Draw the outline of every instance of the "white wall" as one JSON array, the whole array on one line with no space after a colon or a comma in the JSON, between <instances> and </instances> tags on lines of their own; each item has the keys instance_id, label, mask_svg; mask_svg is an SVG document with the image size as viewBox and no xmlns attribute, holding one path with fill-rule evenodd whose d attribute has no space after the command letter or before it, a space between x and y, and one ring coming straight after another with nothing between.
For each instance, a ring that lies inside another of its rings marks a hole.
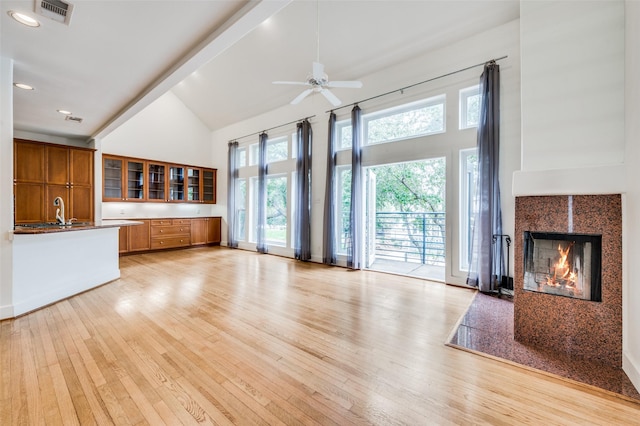
<instances>
[{"instance_id":1,"label":"white wall","mask_svg":"<svg viewBox=\"0 0 640 426\"><path fill-rule=\"evenodd\" d=\"M508 58L499 62L501 69L501 111L502 115L501 142L501 180L503 199L503 219L505 232L513 235L514 225L514 199L511 195L511 175L520 167L520 84L519 21L515 21L438 50L422 54L409 61L395 65L372 75L361 77L365 87L358 90L336 89L335 93L347 104L473 65L483 63L487 60L508 55ZM288 105L263 115L229 126L214 133L214 158L227 158L227 141L275 126L309 116L316 115L311 120L313 129L312 224L311 247L313 261L320 261L322 256L323 211L325 191L325 176L327 149L327 124L330 105L321 95L314 95L295 106ZM459 138L453 137L447 152L451 152L471 140L471 145L475 146L475 134L474 130L463 132L458 131L457 89L477 84L483 67L478 67L471 70L408 90L403 94L396 94L360 105L364 113L443 93L447 93L447 132L456 130ZM226 209L226 165L221 160L219 169L218 204ZM391 155L401 156L402 143L388 144L382 151L389 161L394 161ZM348 117L351 107L337 111L339 120ZM420 159L421 152L415 152L414 159ZM223 240L226 240L226 229L223 225ZM257 142L257 135L249 137ZM375 161L374 157L367 160Z\"/></svg>"},{"instance_id":2,"label":"white wall","mask_svg":"<svg viewBox=\"0 0 640 426\"><path fill-rule=\"evenodd\" d=\"M168 92L100 141L103 154L112 154L189 165L215 168L219 166L213 155L211 136L211 132L172 92ZM179 203L131 203L103 202L101 214L103 218L180 217L190 217L220 215L219 210L216 205Z\"/></svg>"},{"instance_id":3,"label":"white wall","mask_svg":"<svg viewBox=\"0 0 640 426\"><path fill-rule=\"evenodd\" d=\"M622 192L624 188L624 102L624 2L620 0L607 1L553 1L547 2L521 1L522 133L522 171L514 176L515 194L520 195L603 193Z\"/></svg>"},{"instance_id":4,"label":"white wall","mask_svg":"<svg viewBox=\"0 0 640 426\"><path fill-rule=\"evenodd\" d=\"M0 319L13 316L12 302L13 270L13 247L11 241L14 221L12 196L7 194L13 194L13 69L13 60L0 56L0 194L4 194L0 201Z\"/></svg>"},{"instance_id":5,"label":"white wall","mask_svg":"<svg viewBox=\"0 0 640 426\"><path fill-rule=\"evenodd\" d=\"M623 368L638 390L640 387L640 272L634 262L640 258L640 204L640 122L638 118L640 114L640 2L627 0L625 4L626 62L626 84L625 88L626 98L625 113L626 147L627 193L623 201L623 256Z\"/></svg>"}]
</instances>

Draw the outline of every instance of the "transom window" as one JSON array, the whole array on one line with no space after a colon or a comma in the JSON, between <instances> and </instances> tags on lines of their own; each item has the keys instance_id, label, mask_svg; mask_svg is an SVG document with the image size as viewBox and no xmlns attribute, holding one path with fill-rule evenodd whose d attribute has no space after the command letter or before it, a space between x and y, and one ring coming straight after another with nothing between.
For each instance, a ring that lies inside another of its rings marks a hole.
<instances>
[{"instance_id":1,"label":"transom window","mask_svg":"<svg viewBox=\"0 0 640 426\"><path fill-rule=\"evenodd\" d=\"M445 108L446 98L444 94L423 100L363 115L362 119L363 127L363 145L368 145L387 142L391 142L410 138L445 132ZM344 120L336 123L338 150L351 148L352 140L352 130L350 120Z\"/></svg>"}]
</instances>

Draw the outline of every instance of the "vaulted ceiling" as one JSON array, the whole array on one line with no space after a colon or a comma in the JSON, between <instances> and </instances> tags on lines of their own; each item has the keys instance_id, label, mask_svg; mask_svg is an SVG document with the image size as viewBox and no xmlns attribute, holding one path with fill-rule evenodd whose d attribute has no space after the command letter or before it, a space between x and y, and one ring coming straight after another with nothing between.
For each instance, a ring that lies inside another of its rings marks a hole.
<instances>
[{"instance_id":1,"label":"vaulted ceiling","mask_svg":"<svg viewBox=\"0 0 640 426\"><path fill-rule=\"evenodd\" d=\"M14 60L14 81L34 85L34 91L14 90L14 127L19 130L85 139L104 136L167 91L172 90L212 131L285 105L300 92L300 87L272 85L273 80L305 80L318 54L331 80L359 79L423 52L444 46L519 17L519 0L325 1L288 0L244 1L182 1L174 0L146 1L70 0L74 7L69 25L35 14L33 1L3 1L0 19L1 55ZM27 28L8 17L8 10L24 12L42 22L39 28ZM83 119L81 123L66 120L56 109L64 109Z\"/></svg>"}]
</instances>

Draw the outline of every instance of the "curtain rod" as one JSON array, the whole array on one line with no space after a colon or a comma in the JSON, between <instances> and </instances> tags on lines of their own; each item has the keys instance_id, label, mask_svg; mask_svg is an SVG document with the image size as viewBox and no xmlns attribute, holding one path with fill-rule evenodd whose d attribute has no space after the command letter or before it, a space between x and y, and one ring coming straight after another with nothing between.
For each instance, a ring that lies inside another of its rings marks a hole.
<instances>
[{"instance_id":1,"label":"curtain rod","mask_svg":"<svg viewBox=\"0 0 640 426\"><path fill-rule=\"evenodd\" d=\"M416 83L394 90L371 97L326 111L326 113L331 113L338 110L349 107L368 101L375 99L398 92L402 92L407 89L429 82L465 71L484 65L489 62L493 62L505 59L509 56L506 55L499 58L494 59L454 71L435 77Z\"/></svg>"},{"instance_id":2,"label":"curtain rod","mask_svg":"<svg viewBox=\"0 0 640 426\"><path fill-rule=\"evenodd\" d=\"M306 117L286 123L279 125L260 131L245 135L241 137L230 139L229 142L237 141L239 139L243 139L247 137L265 133L268 131L282 127L292 124L301 122L315 117L315 113L314 115Z\"/></svg>"}]
</instances>

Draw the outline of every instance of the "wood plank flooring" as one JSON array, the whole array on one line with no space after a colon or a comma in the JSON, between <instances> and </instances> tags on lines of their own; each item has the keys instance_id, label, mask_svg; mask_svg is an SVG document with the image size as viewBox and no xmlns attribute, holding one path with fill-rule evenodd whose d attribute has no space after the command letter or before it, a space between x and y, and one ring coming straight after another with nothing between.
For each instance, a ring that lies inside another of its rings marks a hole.
<instances>
[{"instance_id":1,"label":"wood plank flooring","mask_svg":"<svg viewBox=\"0 0 640 426\"><path fill-rule=\"evenodd\" d=\"M445 346L444 342L473 298L473 291L410 278L299 262L284 258L216 247L121 257L122 279L21 317L0 322L0 424L162 425L193 424L283 425L308 424L344 425L521 424L640 424L640 405L608 394Z\"/></svg>"}]
</instances>

